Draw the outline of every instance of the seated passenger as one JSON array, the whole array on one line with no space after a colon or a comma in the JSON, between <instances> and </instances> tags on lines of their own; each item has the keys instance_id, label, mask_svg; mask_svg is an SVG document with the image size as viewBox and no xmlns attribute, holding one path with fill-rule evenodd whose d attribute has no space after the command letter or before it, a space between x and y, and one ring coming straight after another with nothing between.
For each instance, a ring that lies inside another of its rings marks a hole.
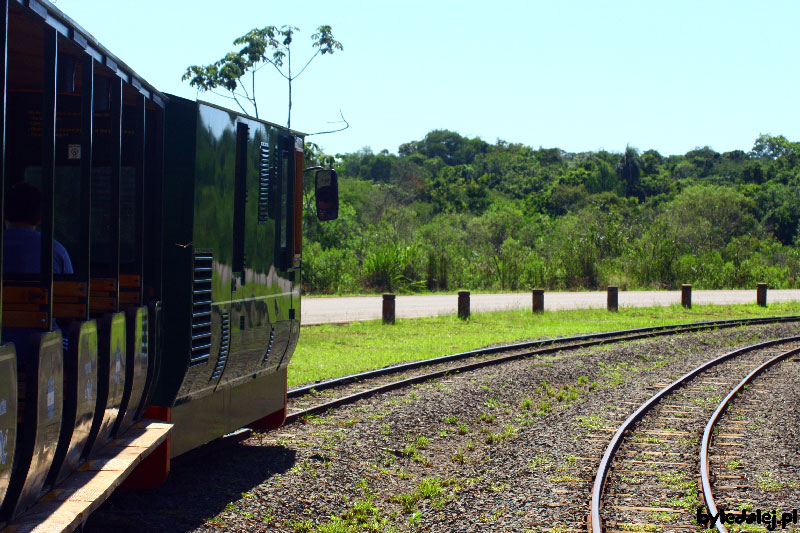
<instances>
[{"instance_id":1,"label":"seated passenger","mask_svg":"<svg viewBox=\"0 0 800 533\"><path fill-rule=\"evenodd\" d=\"M37 188L22 181L10 187L5 194L5 229L3 237L3 265L4 275L23 274L40 274L41 244L41 233L36 230L42 219L42 201L41 194ZM2 342L11 342L15 344L18 361L23 369L28 340L36 329L3 328ZM53 240L53 274L72 274L73 270L70 258L65 248L59 242ZM68 336L65 328L61 327L65 349ZM60 327L54 319L53 328Z\"/></svg>"},{"instance_id":2,"label":"seated passenger","mask_svg":"<svg viewBox=\"0 0 800 533\"><path fill-rule=\"evenodd\" d=\"M38 274L40 270L41 244L41 234L35 229L42 221L41 193L33 186L22 181L10 187L6 194L5 219L5 228L3 243L3 268L5 274ZM73 270L70 258L64 246L54 239L53 244L53 274L72 274Z\"/></svg>"}]
</instances>

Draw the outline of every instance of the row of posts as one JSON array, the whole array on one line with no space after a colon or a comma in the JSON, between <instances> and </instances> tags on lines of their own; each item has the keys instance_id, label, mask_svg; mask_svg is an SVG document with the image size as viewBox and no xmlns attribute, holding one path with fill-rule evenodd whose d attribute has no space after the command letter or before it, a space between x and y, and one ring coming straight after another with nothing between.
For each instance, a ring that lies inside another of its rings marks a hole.
<instances>
[{"instance_id":1,"label":"row of posts","mask_svg":"<svg viewBox=\"0 0 800 533\"><path fill-rule=\"evenodd\" d=\"M383 301L382 316L384 324L395 324L395 294L383 294ZM470 291L458 291L458 317L465 321L470 315ZM607 310L613 312L618 312L619 286L607 286ZM542 313L544 309L544 289L532 289L532 313ZM692 303L692 284L683 284L681 288L681 304L684 308L691 309ZM757 305L767 307L767 283L758 283L757 288Z\"/></svg>"}]
</instances>

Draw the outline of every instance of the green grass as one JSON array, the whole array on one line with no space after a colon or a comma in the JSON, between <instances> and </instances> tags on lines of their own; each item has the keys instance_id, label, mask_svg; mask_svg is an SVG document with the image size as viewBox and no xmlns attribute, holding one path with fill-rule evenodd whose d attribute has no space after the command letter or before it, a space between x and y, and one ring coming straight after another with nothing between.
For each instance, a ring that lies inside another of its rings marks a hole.
<instances>
[{"instance_id":1,"label":"green grass","mask_svg":"<svg viewBox=\"0 0 800 533\"><path fill-rule=\"evenodd\" d=\"M423 359L475 349L491 344L538 337L547 338L595 332L710 320L750 317L800 314L800 302L772 303L767 310L756 305L694 306L690 311L679 306L644 308L620 308L619 313L610 313L603 309L552 311L536 315L526 310L473 314L469 321L463 321L454 316L445 316L398 320L394 326L384 326L380 320L334 325L322 325L302 328L298 345L288 370L289 386L337 377L407 361Z\"/></svg>"}]
</instances>

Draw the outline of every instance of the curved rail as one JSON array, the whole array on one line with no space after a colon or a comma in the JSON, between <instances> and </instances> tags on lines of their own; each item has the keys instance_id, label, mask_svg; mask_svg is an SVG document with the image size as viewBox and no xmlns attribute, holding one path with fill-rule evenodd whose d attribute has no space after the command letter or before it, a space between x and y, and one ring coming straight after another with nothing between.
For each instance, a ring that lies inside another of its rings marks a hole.
<instances>
[{"instance_id":1,"label":"curved rail","mask_svg":"<svg viewBox=\"0 0 800 533\"><path fill-rule=\"evenodd\" d=\"M309 393L311 389L330 389L364 379L378 377L418 368L466 358L545 345L549 346L533 351L512 354L465 364L454 368L443 369L395 381L358 392L288 414L284 424L290 424L304 417L320 413L331 408L338 407L373 395L444 376L456 372L467 371L536 355L542 355L559 351L579 349L612 342L622 342L665 335L692 332L708 329L734 327L738 325L795 321L800 320L800 316L792 316L698 322L686 324L658 326L632 329L521 343L465 352L356 374L289 391L286 397L293 398ZM585 342L564 346L560 344L582 340ZM613 335L620 338L610 339Z\"/></svg>"},{"instance_id":2,"label":"curved rail","mask_svg":"<svg viewBox=\"0 0 800 533\"><path fill-rule=\"evenodd\" d=\"M680 387L686 382L712 367L727 360L747 352L789 342L800 341L800 336L793 336L780 339L766 341L744 347L722 355L699 366L677 379L654 395L639 407L617 430L604 453L595 478L592 492L590 514L590 531L594 533L601 533L603 528L600 511L602 496L613 456L620 446L624 435L639 419L665 396Z\"/></svg>"},{"instance_id":3,"label":"curved rail","mask_svg":"<svg viewBox=\"0 0 800 533\"><path fill-rule=\"evenodd\" d=\"M713 428L722 415L727 409L732 399L756 376L772 365L784 359L800 352L800 347L783 353L765 362L752 371L736 385L722 401L713 413L705 427L704 433L701 441L700 460L701 482L705 502L711 517L719 513L712 493L710 479L710 468L709 451ZM717 530L721 533L728 533L728 529L721 523L716 523Z\"/></svg>"},{"instance_id":4,"label":"curved rail","mask_svg":"<svg viewBox=\"0 0 800 533\"><path fill-rule=\"evenodd\" d=\"M340 377L295 388L287 391L287 398L295 398L308 394L313 391L319 391L334 388L366 379L374 378L443 363L514 350L525 349L589 340L604 339L621 335L631 335L648 333L678 328L698 328L731 327L738 325L766 324L779 322L800 321L800 315L788 315L786 316L720 320L714 321L704 321L682 324L664 325L579 335L574 336L545 339L479 349L422 360L410 362Z\"/></svg>"}]
</instances>

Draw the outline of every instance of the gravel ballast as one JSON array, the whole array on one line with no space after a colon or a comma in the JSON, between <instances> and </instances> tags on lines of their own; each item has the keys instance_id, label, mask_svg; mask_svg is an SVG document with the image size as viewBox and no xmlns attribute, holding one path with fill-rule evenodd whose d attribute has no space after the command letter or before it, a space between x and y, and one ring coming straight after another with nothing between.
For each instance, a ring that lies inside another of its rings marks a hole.
<instances>
[{"instance_id":1,"label":"gravel ballast","mask_svg":"<svg viewBox=\"0 0 800 533\"><path fill-rule=\"evenodd\" d=\"M740 346L799 333L797 324L781 324L687 334L569 352L551 357L529 359L456 375L367 399L321 416L200 455L194 453L174 461L171 476L161 488L148 491L119 490L87 523L87 531L451 531L585 531L592 478L613 429L655 391L655 385L679 376L704 361Z\"/></svg>"}]
</instances>

